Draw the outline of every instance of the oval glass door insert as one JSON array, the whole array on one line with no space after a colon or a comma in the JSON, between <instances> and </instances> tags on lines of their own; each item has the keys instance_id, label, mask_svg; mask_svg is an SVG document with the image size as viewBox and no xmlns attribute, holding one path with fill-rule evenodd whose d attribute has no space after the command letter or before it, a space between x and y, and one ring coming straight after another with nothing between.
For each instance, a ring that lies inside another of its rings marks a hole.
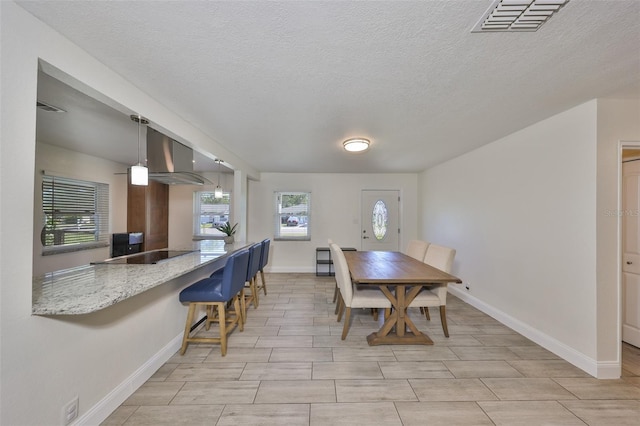
<instances>
[{"instance_id":1,"label":"oval glass door insert","mask_svg":"<svg viewBox=\"0 0 640 426\"><path fill-rule=\"evenodd\" d=\"M372 226L374 235L377 240L383 240L387 233L388 219L388 211L386 205L383 200L378 200L375 204L373 208L372 215Z\"/></svg>"}]
</instances>

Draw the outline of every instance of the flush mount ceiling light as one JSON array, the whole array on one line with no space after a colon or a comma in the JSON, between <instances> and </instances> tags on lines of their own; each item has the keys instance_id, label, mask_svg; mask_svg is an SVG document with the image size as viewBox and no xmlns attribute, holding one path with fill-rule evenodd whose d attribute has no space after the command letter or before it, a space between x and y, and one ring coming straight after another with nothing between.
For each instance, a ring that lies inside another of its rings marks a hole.
<instances>
[{"instance_id":1,"label":"flush mount ceiling light","mask_svg":"<svg viewBox=\"0 0 640 426\"><path fill-rule=\"evenodd\" d=\"M354 138L343 141L343 145L344 149L349 152L361 152L365 151L369 148L370 142L368 139L360 138Z\"/></svg>"},{"instance_id":2,"label":"flush mount ceiling light","mask_svg":"<svg viewBox=\"0 0 640 426\"><path fill-rule=\"evenodd\" d=\"M570 0L496 0L471 31L473 32L514 32L535 31L555 13Z\"/></svg>"},{"instance_id":3,"label":"flush mount ceiling light","mask_svg":"<svg viewBox=\"0 0 640 426\"><path fill-rule=\"evenodd\" d=\"M131 167L131 185L148 186L148 171L147 167L142 164L140 160L141 130L141 125L148 125L149 121L145 118L139 115L131 115L130 117L132 121L138 122L138 163Z\"/></svg>"}]
</instances>

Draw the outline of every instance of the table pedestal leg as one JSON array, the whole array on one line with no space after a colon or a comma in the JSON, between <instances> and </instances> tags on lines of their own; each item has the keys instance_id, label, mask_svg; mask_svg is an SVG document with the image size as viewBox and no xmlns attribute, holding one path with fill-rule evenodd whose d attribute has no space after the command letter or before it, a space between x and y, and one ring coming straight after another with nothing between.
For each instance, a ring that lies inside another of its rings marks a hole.
<instances>
[{"instance_id":1,"label":"table pedestal leg","mask_svg":"<svg viewBox=\"0 0 640 426\"><path fill-rule=\"evenodd\" d=\"M407 285L395 285L395 295L390 291L386 285L380 285L382 291L391 302L393 307L392 313L386 320L380 330L367 336L367 341L370 346L378 345L391 344L420 345L432 345L433 341L425 334L419 331L413 322L407 315L407 310L408 306L421 289L417 286L413 286L407 295L406 290ZM396 332L391 334L394 328ZM405 330L408 326L409 330Z\"/></svg>"}]
</instances>

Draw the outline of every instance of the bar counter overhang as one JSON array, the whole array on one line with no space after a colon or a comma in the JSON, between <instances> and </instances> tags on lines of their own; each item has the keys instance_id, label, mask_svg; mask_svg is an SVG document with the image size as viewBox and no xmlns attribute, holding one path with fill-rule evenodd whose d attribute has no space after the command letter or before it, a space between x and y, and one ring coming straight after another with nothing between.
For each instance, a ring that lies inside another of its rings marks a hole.
<instances>
[{"instance_id":1,"label":"bar counter overhang","mask_svg":"<svg viewBox=\"0 0 640 426\"><path fill-rule=\"evenodd\" d=\"M96 264L85 265L44 274L33 279L32 296L32 315L79 315L92 313L127 299L201 268L210 268L211 272L224 266L225 259L234 252L250 245L249 243L237 242L226 246L222 240L206 240L195 242L193 247L174 251L181 252L179 256L152 263L130 263L112 260Z\"/></svg>"}]
</instances>

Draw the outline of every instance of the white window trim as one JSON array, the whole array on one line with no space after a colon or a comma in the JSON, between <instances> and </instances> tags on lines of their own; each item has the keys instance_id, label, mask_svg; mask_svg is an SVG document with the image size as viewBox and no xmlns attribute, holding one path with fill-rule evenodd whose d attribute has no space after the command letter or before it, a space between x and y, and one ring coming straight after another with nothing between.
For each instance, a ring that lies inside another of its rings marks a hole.
<instances>
[{"instance_id":1,"label":"white window trim","mask_svg":"<svg viewBox=\"0 0 640 426\"><path fill-rule=\"evenodd\" d=\"M200 193L213 193L215 190L203 190L201 191L194 191L193 202L193 226L192 228L194 241L205 240L222 240L226 235L221 232L216 230L216 234L200 234L200 217L201 213L200 204ZM233 223L232 220L232 191L224 191L222 196L228 195L230 200L229 207L229 222Z\"/></svg>"},{"instance_id":2,"label":"white window trim","mask_svg":"<svg viewBox=\"0 0 640 426\"><path fill-rule=\"evenodd\" d=\"M274 191L274 241L311 241L311 225L312 221L311 216L312 208L311 191ZM282 236L280 232L281 228L281 206L280 197L283 195L300 195L304 194L307 195L307 225L306 229L307 231L305 236Z\"/></svg>"}]
</instances>

